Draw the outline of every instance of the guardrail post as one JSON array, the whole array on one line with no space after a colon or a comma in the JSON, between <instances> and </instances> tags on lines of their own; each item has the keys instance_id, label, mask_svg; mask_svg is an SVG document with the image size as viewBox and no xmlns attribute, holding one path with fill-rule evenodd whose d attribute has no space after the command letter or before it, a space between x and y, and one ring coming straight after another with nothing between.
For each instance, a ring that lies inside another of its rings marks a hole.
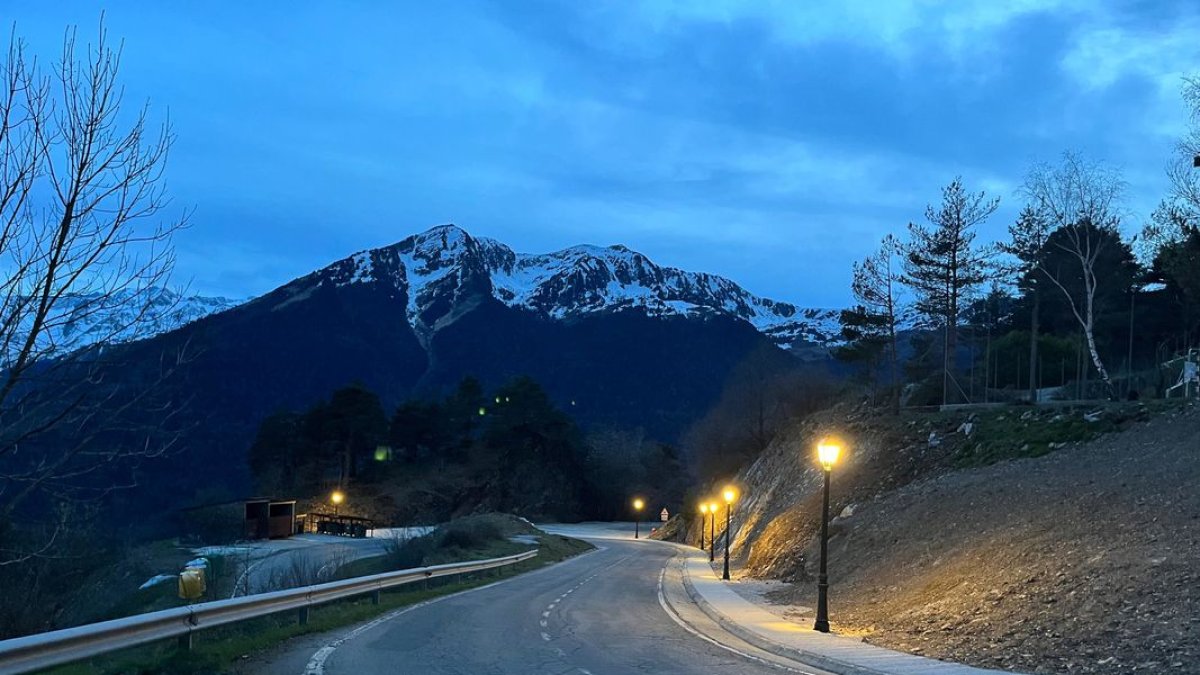
<instances>
[{"instance_id":1,"label":"guardrail post","mask_svg":"<svg viewBox=\"0 0 1200 675\"><path fill-rule=\"evenodd\" d=\"M183 652L190 652L192 649L192 633L190 632L183 634L178 637L178 649Z\"/></svg>"},{"instance_id":2,"label":"guardrail post","mask_svg":"<svg viewBox=\"0 0 1200 675\"><path fill-rule=\"evenodd\" d=\"M373 605L380 605L380 590L376 590L371 593L371 600Z\"/></svg>"},{"instance_id":3,"label":"guardrail post","mask_svg":"<svg viewBox=\"0 0 1200 675\"><path fill-rule=\"evenodd\" d=\"M304 606L298 609L298 617L299 625L304 626L308 624L309 618L309 607Z\"/></svg>"}]
</instances>

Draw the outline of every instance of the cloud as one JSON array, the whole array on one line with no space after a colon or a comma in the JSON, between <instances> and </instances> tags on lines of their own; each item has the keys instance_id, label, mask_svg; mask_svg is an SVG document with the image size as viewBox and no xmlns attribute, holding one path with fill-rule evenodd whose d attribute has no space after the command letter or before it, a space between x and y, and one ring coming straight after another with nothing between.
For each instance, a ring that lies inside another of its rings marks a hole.
<instances>
[{"instance_id":1,"label":"cloud","mask_svg":"<svg viewBox=\"0 0 1200 675\"><path fill-rule=\"evenodd\" d=\"M1199 68L1196 37L1200 32L1200 14L1195 12L1153 24L1121 22L1118 17L1110 17L1099 23L1081 28L1074 37L1073 45L1058 63L1062 71L1082 88L1083 92L1100 95L1130 80L1143 82L1152 90L1150 104L1157 107L1143 123L1151 133L1174 137L1182 135L1184 124L1183 116L1179 114L1179 95L1183 76L1194 73Z\"/></svg>"},{"instance_id":2,"label":"cloud","mask_svg":"<svg viewBox=\"0 0 1200 675\"><path fill-rule=\"evenodd\" d=\"M659 31L671 32L687 30L681 23L692 22L725 23L749 20L768 26L770 35L782 44L808 45L837 41L865 44L903 60L931 49L959 58L977 56L994 46L995 36L1014 22L1032 15L1073 12L1088 5L1082 0L959 0L949 3L932 0L846 0L834 3L798 2L791 0L719 0L715 2L692 2L688 0L662 0L638 4L645 19Z\"/></svg>"}]
</instances>

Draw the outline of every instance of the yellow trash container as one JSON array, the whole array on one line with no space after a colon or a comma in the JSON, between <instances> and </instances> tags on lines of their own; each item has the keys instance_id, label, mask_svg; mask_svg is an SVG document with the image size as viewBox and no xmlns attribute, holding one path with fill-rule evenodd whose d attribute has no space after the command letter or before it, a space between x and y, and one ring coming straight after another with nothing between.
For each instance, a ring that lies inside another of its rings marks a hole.
<instances>
[{"instance_id":1,"label":"yellow trash container","mask_svg":"<svg viewBox=\"0 0 1200 675\"><path fill-rule=\"evenodd\" d=\"M178 587L178 593L180 598L188 600L196 600L203 596L206 591L206 577L207 559L200 558L189 562L179 576Z\"/></svg>"}]
</instances>

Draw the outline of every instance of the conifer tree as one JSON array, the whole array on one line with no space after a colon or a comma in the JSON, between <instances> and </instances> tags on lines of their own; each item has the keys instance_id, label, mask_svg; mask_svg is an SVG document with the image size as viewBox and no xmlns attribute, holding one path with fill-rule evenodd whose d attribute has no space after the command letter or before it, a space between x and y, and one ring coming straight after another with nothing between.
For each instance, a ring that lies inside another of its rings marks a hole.
<instances>
[{"instance_id":1,"label":"conifer tree","mask_svg":"<svg viewBox=\"0 0 1200 675\"><path fill-rule=\"evenodd\" d=\"M943 333L943 403L961 399L962 390L954 376L958 324L964 297L989 278L988 252L974 243L976 235L975 228L994 213L1000 203L998 198L987 198L984 192L968 193L959 176L943 189L941 207L928 206L925 213L930 227L909 223L910 240L903 249L903 283L913 289L916 295L915 309L924 318L926 326L940 328Z\"/></svg>"},{"instance_id":2,"label":"conifer tree","mask_svg":"<svg viewBox=\"0 0 1200 675\"><path fill-rule=\"evenodd\" d=\"M900 278L899 266L896 258L901 248L896 238L889 234L883 239L879 250L853 266L851 289L857 303L853 308L843 311L841 317L844 336L853 344L845 355L870 361L870 366L874 366L879 354L883 354L888 360L892 392L890 406L894 413L898 413L900 400L897 345L898 297Z\"/></svg>"},{"instance_id":3,"label":"conifer tree","mask_svg":"<svg viewBox=\"0 0 1200 675\"><path fill-rule=\"evenodd\" d=\"M1009 226L1009 240L1000 244L1001 250L1013 256L1017 262L1015 269L1018 289L1031 300L1029 363L1029 401L1037 403L1037 375L1041 290L1039 282L1044 281L1044 276L1039 267L1050 232L1047 221L1031 206L1026 205L1022 210L1016 222Z\"/></svg>"}]
</instances>

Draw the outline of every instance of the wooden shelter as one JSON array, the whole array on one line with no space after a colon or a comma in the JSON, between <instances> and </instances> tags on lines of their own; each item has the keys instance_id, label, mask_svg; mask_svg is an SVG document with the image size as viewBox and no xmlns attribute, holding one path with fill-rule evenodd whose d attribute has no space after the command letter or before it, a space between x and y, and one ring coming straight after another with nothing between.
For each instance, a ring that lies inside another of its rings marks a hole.
<instances>
[{"instance_id":1,"label":"wooden shelter","mask_svg":"<svg viewBox=\"0 0 1200 675\"><path fill-rule=\"evenodd\" d=\"M270 539L290 537L296 530L296 500L248 499L244 503L244 536L248 539Z\"/></svg>"}]
</instances>

